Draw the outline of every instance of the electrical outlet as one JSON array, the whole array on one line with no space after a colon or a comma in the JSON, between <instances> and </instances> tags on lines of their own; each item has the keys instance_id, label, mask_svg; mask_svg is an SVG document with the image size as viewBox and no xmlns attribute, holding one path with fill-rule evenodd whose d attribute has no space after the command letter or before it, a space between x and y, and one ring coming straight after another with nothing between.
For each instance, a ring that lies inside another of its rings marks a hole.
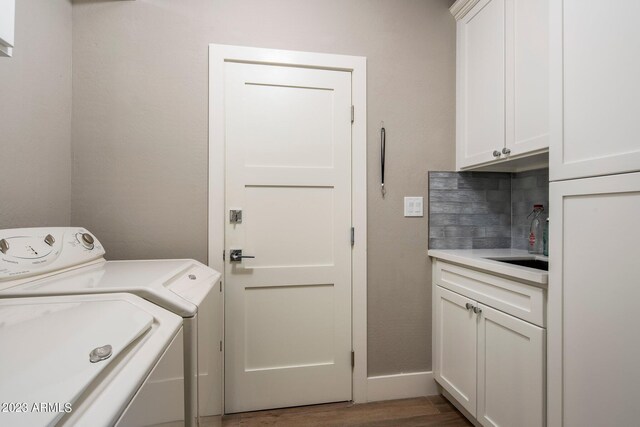
<instances>
[{"instance_id":1,"label":"electrical outlet","mask_svg":"<svg viewBox=\"0 0 640 427\"><path fill-rule=\"evenodd\" d=\"M404 197L404 217L423 217L423 197Z\"/></svg>"}]
</instances>

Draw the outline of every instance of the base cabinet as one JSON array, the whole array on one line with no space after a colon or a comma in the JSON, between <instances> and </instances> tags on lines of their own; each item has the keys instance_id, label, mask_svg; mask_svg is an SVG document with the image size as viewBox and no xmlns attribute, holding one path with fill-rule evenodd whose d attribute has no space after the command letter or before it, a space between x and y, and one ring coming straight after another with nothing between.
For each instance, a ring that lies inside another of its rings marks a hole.
<instances>
[{"instance_id":1,"label":"base cabinet","mask_svg":"<svg viewBox=\"0 0 640 427\"><path fill-rule=\"evenodd\" d=\"M483 426L544 426L545 330L486 306L480 305L481 311L478 315L477 365L478 369L478 399L476 417Z\"/></svg>"},{"instance_id":2,"label":"base cabinet","mask_svg":"<svg viewBox=\"0 0 640 427\"><path fill-rule=\"evenodd\" d=\"M474 419L476 423L485 426L502 426L537 427L545 425L546 330L463 295L445 288L434 283L434 378Z\"/></svg>"},{"instance_id":3,"label":"base cabinet","mask_svg":"<svg viewBox=\"0 0 640 427\"><path fill-rule=\"evenodd\" d=\"M435 372L436 380L470 413L476 413L477 371L477 322L473 311L467 308L475 304L472 300L438 286L436 290L436 321L434 338L437 354L435 358Z\"/></svg>"}]
</instances>

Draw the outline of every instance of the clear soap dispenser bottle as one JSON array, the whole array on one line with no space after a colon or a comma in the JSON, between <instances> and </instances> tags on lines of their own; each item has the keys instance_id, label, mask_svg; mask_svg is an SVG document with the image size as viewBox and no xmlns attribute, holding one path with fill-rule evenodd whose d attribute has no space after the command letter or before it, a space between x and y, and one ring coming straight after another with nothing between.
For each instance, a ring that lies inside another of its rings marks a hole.
<instances>
[{"instance_id":1,"label":"clear soap dispenser bottle","mask_svg":"<svg viewBox=\"0 0 640 427\"><path fill-rule=\"evenodd\" d=\"M528 218L533 216L531 223L530 230L528 245L528 252L534 254L543 254L543 225L540 217L544 209L543 205L539 204L535 204L533 207L533 211L529 214Z\"/></svg>"}]
</instances>

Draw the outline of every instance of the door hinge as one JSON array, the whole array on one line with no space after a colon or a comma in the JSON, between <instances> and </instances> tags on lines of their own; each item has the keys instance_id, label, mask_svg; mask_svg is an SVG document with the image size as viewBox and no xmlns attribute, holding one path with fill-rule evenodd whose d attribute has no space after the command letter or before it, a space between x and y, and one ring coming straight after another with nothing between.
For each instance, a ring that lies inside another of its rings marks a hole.
<instances>
[{"instance_id":1,"label":"door hinge","mask_svg":"<svg viewBox=\"0 0 640 427\"><path fill-rule=\"evenodd\" d=\"M353 104L351 107L351 123L354 123L355 117L355 108Z\"/></svg>"},{"instance_id":2,"label":"door hinge","mask_svg":"<svg viewBox=\"0 0 640 427\"><path fill-rule=\"evenodd\" d=\"M223 250L223 261L225 261L225 256L226 250Z\"/></svg>"},{"instance_id":3,"label":"door hinge","mask_svg":"<svg viewBox=\"0 0 640 427\"><path fill-rule=\"evenodd\" d=\"M354 246L355 240L355 228L353 227L351 227L350 234L350 238L351 246Z\"/></svg>"},{"instance_id":4,"label":"door hinge","mask_svg":"<svg viewBox=\"0 0 640 427\"><path fill-rule=\"evenodd\" d=\"M353 350L351 353L351 365L353 369L355 366L355 353Z\"/></svg>"},{"instance_id":5,"label":"door hinge","mask_svg":"<svg viewBox=\"0 0 640 427\"><path fill-rule=\"evenodd\" d=\"M219 284L219 292L222 292L222 281L220 281Z\"/></svg>"}]
</instances>

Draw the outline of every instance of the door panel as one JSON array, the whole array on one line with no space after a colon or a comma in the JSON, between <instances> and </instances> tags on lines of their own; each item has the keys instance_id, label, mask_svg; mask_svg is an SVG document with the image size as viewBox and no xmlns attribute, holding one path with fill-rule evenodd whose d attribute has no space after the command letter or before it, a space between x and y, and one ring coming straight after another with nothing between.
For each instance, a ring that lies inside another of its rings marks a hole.
<instances>
[{"instance_id":1,"label":"door panel","mask_svg":"<svg viewBox=\"0 0 640 427\"><path fill-rule=\"evenodd\" d=\"M233 223L226 218L225 250L242 249L244 255L256 256L238 263L226 259L226 344L225 371L226 413L349 400L351 396L351 254L350 238L351 216L351 76L349 72L229 62L225 64L225 92L226 210L242 209L242 223Z\"/></svg>"},{"instance_id":2,"label":"door panel","mask_svg":"<svg viewBox=\"0 0 640 427\"><path fill-rule=\"evenodd\" d=\"M435 355L434 365L435 377L439 384L445 388L464 408L472 414L476 413L476 359L477 325L476 316L473 311L466 308L466 304L477 305L474 301L436 285L435 297L436 301L435 326L435 342L434 347L438 349Z\"/></svg>"},{"instance_id":3,"label":"door panel","mask_svg":"<svg viewBox=\"0 0 640 427\"><path fill-rule=\"evenodd\" d=\"M245 247L250 254L260 253L260 257L244 263L253 267L294 267L318 265L332 266L334 262L333 214L335 210L333 197L334 189L330 187L247 186L245 192L246 203L245 230L246 230ZM290 217L295 212L295 221Z\"/></svg>"},{"instance_id":4,"label":"door panel","mask_svg":"<svg viewBox=\"0 0 640 427\"><path fill-rule=\"evenodd\" d=\"M334 363L333 342L334 319L332 314L334 293L334 286L332 285L293 286L246 288L246 343L245 370L250 371L309 365L325 365ZM307 342L306 346L291 346L297 342ZM290 319L297 319L298 323L293 323Z\"/></svg>"},{"instance_id":5,"label":"door panel","mask_svg":"<svg viewBox=\"0 0 640 427\"><path fill-rule=\"evenodd\" d=\"M544 389L545 331L541 328L480 304L478 340L478 409L477 418L483 426L492 427L505 426L538 427L544 425Z\"/></svg>"}]
</instances>

